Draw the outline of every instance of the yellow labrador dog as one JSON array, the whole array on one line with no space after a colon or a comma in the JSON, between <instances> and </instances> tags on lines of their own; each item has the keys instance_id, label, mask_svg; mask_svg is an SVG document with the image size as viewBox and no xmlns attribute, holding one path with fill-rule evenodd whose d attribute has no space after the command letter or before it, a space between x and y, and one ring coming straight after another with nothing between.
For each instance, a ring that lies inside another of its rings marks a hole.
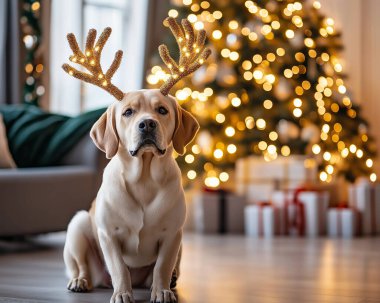
<instances>
[{"instance_id":1,"label":"yellow labrador dog","mask_svg":"<svg viewBox=\"0 0 380 303\"><path fill-rule=\"evenodd\" d=\"M159 47L160 56L170 71L170 75L160 89L142 90L135 92L124 93L111 82L113 75L121 63L122 51L116 52L114 60L108 70L104 73L100 63L101 52L111 32L111 28L106 28L95 44L96 30L91 29L87 37L85 51L81 51L73 34L68 34L67 38L73 53L69 60L84 67L88 72L79 71L68 64L63 64L63 69L70 75L100 87L114 96L119 101L112 104L91 129L91 137L98 148L105 152L110 161L104 172L102 185L90 210L77 213L69 224L64 251L64 259L69 277L68 289L77 292L87 291L97 286L109 286L111 282L114 290L110 303L128 303L133 302L132 286L151 287L151 302L172 302L176 300L171 288L175 285L179 272L182 230L185 218L185 204L179 167L172 156L174 150L183 155L185 147L194 137L199 129L199 125L193 116L179 106L174 98L169 95L170 88L182 78L197 70L212 52L204 46L206 35L204 30L195 31L187 18L181 21L182 28L175 19L169 17L165 20L177 40L180 52L178 63L171 57L165 44Z\"/></svg>"},{"instance_id":2,"label":"yellow labrador dog","mask_svg":"<svg viewBox=\"0 0 380 303\"><path fill-rule=\"evenodd\" d=\"M90 211L82 211L76 214L68 226L67 238L64 250L64 259L70 278L68 288L73 291L86 291L97 286L107 286L110 282L106 270L107 266L115 290L110 302L133 302L132 286L152 287L151 301L174 302L175 298L169 284L175 280L179 273L180 250L183 224L185 219L185 203L180 171L172 155L174 149L181 154L186 146L194 137L199 127L197 122L191 114L181 108L172 96L163 96L159 90L142 90L125 94L124 100L112 104L91 129L91 136L97 147L105 152L110 161L104 172L102 185Z\"/></svg>"}]
</instances>

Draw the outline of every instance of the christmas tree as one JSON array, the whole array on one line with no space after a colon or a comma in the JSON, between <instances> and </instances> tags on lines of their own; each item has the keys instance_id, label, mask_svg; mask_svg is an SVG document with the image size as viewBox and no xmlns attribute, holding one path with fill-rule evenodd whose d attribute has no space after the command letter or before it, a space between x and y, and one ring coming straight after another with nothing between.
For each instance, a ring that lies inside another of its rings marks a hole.
<instances>
[{"instance_id":1,"label":"christmas tree","mask_svg":"<svg viewBox=\"0 0 380 303\"><path fill-rule=\"evenodd\" d=\"M373 161L376 151L373 140L369 134L368 125L362 115L359 107L353 103L344 81L346 77L339 55L341 48L341 35L334 27L334 19L325 17L320 11L321 5L318 1L271 0L246 1L242 0L212 0L208 1L186 0L174 0L168 15L177 18L186 18L198 29L207 29L209 46L213 53L204 66L190 78L178 83L175 95L181 105L197 117L201 125L201 130L193 144L187 148L186 155L177 159L188 179L192 180L202 175L207 186L215 187L229 179L228 169L232 167L238 158L254 154L263 155L266 161L295 154L314 155L318 162L321 181L331 182L336 175L344 175L350 182L361 176L366 176L375 182L376 174L372 171ZM168 77L167 70L155 64L146 79L150 86L157 87ZM167 42L173 55L179 52L173 40Z\"/></svg>"}]
</instances>

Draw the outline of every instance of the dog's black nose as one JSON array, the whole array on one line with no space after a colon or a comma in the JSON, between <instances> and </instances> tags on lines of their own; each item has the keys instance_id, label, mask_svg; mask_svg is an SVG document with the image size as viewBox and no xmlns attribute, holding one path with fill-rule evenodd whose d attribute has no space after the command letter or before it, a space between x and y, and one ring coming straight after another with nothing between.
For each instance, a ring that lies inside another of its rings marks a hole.
<instances>
[{"instance_id":1,"label":"dog's black nose","mask_svg":"<svg viewBox=\"0 0 380 303\"><path fill-rule=\"evenodd\" d=\"M139 131L143 133L148 133L154 131L157 126L157 122L151 119L146 119L142 121L138 124Z\"/></svg>"}]
</instances>

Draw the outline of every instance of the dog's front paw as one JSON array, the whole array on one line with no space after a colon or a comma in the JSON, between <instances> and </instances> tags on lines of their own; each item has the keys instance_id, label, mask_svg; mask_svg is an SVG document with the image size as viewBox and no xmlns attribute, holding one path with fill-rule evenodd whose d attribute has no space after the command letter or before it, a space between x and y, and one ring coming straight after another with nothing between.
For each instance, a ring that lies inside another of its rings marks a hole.
<instances>
[{"instance_id":1,"label":"dog's front paw","mask_svg":"<svg viewBox=\"0 0 380 303\"><path fill-rule=\"evenodd\" d=\"M133 303L135 302L133 297L132 292L128 292L128 291L125 292L115 291L112 296L110 302L111 303Z\"/></svg>"},{"instance_id":2,"label":"dog's front paw","mask_svg":"<svg viewBox=\"0 0 380 303\"><path fill-rule=\"evenodd\" d=\"M167 289L157 288L153 287L152 290L150 302L153 303L159 302L162 303L172 303L176 302L176 298L174 294L171 290Z\"/></svg>"},{"instance_id":3,"label":"dog's front paw","mask_svg":"<svg viewBox=\"0 0 380 303\"><path fill-rule=\"evenodd\" d=\"M86 279L82 278L74 278L70 280L67 286L67 289L74 292L86 292L90 290L91 290L92 287L91 286Z\"/></svg>"}]
</instances>

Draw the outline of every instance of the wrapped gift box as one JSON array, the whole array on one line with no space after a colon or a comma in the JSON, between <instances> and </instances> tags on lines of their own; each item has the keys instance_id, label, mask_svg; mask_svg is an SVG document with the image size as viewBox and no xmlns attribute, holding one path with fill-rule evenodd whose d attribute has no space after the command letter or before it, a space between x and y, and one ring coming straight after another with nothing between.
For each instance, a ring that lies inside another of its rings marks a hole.
<instances>
[{"instance_id":1,"label":"wrapped gift box","mask_svg":"<svg viewBox=\"0 0 380 303\"><path fill-rule=\"evenodd\" d=\"M314 159L303 156L280 157L275 160L269 162L265 161L263 157L255 156L238 159L236 166L236 172L235 176L237 192L242 195L246 195L248 203L257 203L261 201L268 201L272 192L278 190L285 189L295 189L308 183L313 183L317 178L317 166Z\"/></svg>"},{"instance_id":2,"label":"wrapped gift box","mask_svg":"<svg viewBox=\"0 0 380 303\"><path fill-rule=\"evenodd\" d=\"M238 159L236 163L236 177L247 181L264 179L268 180L273 179L286 179L286 167L282 157L275 160L269 162L265 161L263 157L259 156L248 156L250 157L242 158Z\"/></svg>"},{"instance_id":3,"label":"wrapped gift box","mask_svg":"<svg viewBox=\"0 0 380 303\"><path fill-rule=\"evenodd\" d=\"M349 205L359 211L361 219L361 234L366 235L380 233L380 183L370 183L368 180L362 179L355 184L349 187Z\"/></svg>"},{"instance_id":4,"label":"wrapped gift box","mask_svg":"<svg viewBox=\"0 0 380 303\"><path fill-rule=\"evenodd\" d=\"M271 195L273 191L278 189L278 182L277 182L273 180L269 180L271 181L259 181L252 183L247 184L241 183L237 187L237 192L242 195L246 196L247 203L252 204L258 203L262 201L269 201Z\"/></svg>"},{"instance_id":5,"label":"wrapped gift box","mask_svg":"<svg viewBox=\"0 0 380 303\"><path fill-rule=\"evenodd\" d=\"M352 208L344 207L336 207L328 209L327 220L327 228L329 237L334 237L341 236L347 238L352 238L358 234L359 226L359 215L356 209Z\"/></svg>"},{"instance_id":6,"label":"wrapped gift box","mask_svg":"<svg viewBox=\"0 0 380 303\"><path fill-rule=\"evenodd\" d=\"M305 216L305 234L308 236L315 236L322 235L326 233L326 219L327 211L329 203L329 196L328 192L301 192L299 195L299 200L304 204Z\"/></svg>"},{"instance_id":7,"label":"wrapped gift box","mask_svg":"<svg viewBox=\"0 0 380 303\"><path fill-rule=\"evenodd\" d=\"M262 236L267 237L273 237L276 233L277 210L273 206L268 203L258 203L260 204L250 205L246 206L244 212L245 216L244 220L245 224L245 231L246 235L256 237Z\"/></svg>"},{"instance_id":8,"label":"wrapped gift box","mask_svg":"<svg viewBox=\"0 0 380 303\"><path fill-rule=\"evenodd\" d=\"M263 157L259 156L251 156L244 158L238 159L236 163L236 179L245 183L249 183L258 180L300 180L310 182L316 182L318 172L316 163L314 159L306 156L297 156L281 157L269 162L265 161Z\"/></svg>"},{"instance_id":9,"label":"wrapped gift box","mask_svg":"<svg viewBox=\"0 0 380 303\"><path fill-rule=\"evenodd\" d=\"M244 213L245 201L244 197L222 190L216 190L214 191L204 191L194 194L193 199L194 228L196 232L203 233L244 233Z\"/></svg>"},{"instance_id":10,"label":"wrapped gift box","mask_svg":"<svg viewBox=\"0 0 380 303\"><path fill-rule=\"evenodd\" d=\"M272 196L273 205L279 210L279 234L304 235L311 237L325 234L326 230L326 214L329 201L329 193L324 191L307 190L303 189L296 189L298 190L278 191L274 192Z\"/></svg>"}]
</instances>

